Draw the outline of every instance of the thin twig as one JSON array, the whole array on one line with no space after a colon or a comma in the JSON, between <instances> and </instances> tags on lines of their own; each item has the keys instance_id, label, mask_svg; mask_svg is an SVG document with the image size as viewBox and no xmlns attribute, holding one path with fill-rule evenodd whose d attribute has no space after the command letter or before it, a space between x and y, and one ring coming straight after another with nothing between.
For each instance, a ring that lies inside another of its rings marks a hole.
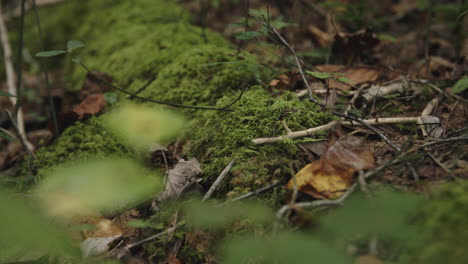
<instances>
[{"instance_id":1,"label":"thin twig","mask_svg":"<svg viewBox=\"0 0 468 264\"><path fill-rule=\"evenodd\" d=\"M297 66L300 74L308 91L309 96L309 100L318 102L318 100L314 98L312 89L311 88L308 82L304 72L300 61L294 49L281 35L274 27L270 27L271 29L276 35L280 40L283 44L284 46L288 48L293 56Z\"/></svg>"},{"instance_id":2,"label":"thin twig","mask_svg":"<svg viewBox=\"0 0 468 264\"><path fill-rule=\"evenodd\" d=\"M358 177L358 181L361 191L367 195L370 195L370 192L368 187L367 184L366 180L364 176L365 176L364 172L361 170L360 169Z\"/></svg>"},{"instance_id":3,"label":"thin twig","mask_svg":"<svg viewBox=\"0 0 468 264\"><path fill-rule=\"evenodd\" d=\"M14 119L17 120L18 116L21 111L22 101L22 69L23 63L24 31L24 26L25 8L25 4L26 0L21 0L21 12L19 29L18 34L18 39L19 39L18 43L17 60L16 78L17 100L13 114ZM19 126L24 125L24 124L19 123Z\"/></svg>"},{"instance_id":4,"label":"thin twig","mask_svg":"<svg viewBox=\"0 0 468 264\"><path fill-rule=\"evenodd\" d=\"M21 90L19 86L21 85L21 67L19 67L18 79L15 84L15 75L12 60L12 53L11 48L8 37L8 32L3 18L2 7L0 2L0 35L2 46L4 53L4 57L7 81L8 89L9 93L17 97L10 97L10 99L15 108L14 112L13 114L6 110L9 117L14 127L17 136L28 154L34 159L33 149L33 145L27 140L22 109L20 108L21 102ZM20 53L20 62L22 57ZM20 50L23 45L20 45ZM24 1L21 3L24 4Z\"/></svg>"},{"instance_id":5,"label":"thin twig","mask_svg":"<svg viewBox=\"0 0 468 264\"><path fill-rule=\"evenodd\" d=\"M257 18L256 18L259 22L263 24L270 32L274 33L277 37L287 49L291 52L295 59L298 69L305 84L309 92L309 101L310 101L320 106L325 109L329 110L328 106L314 97L310 86L305 75L300 61L291 45L286 41L276 29L276 28L271 25L268 21L263 21ZM355 117L340 113L336 111L330 111L335 115L348 120L355 121L361 124L365 127L370 130L377 135L386 143L396 150L396 151L401 152L401 148L394 143L387 137L379 131L368 124L365 123L361 118Z\"/></svg>"},{"instance_id":6,"label":"thin twig","mask_svg":"<svg viewBox=\"0 0 468 264\"><path fill-rule=\"evenodd\" d=\"M461 141L468 141L468 137L452 137L454 138L438 139L431 142L426 143L420 146L420 148L424 148L438 144L448 143L452 142Z\"/></svg>"},{"instance_id":7,"label":"thin twig","mask_svg":"<svg viewBox=\"0 0 468 264\"><path fill-rule=\"evenodd\" d=\"M154 235L146 238L137 242L128 245L123 248L125 250L129 250L136 247L141 245L145 243L151 242L161 237L174 231L175 229L175 227L171 227L164 231Z\"/></svg>"},{"instance_id":8,"label":"thin twig","mask_svg":"<svg viewBox=\"0 0 468 264\"><path fill-rule=\"evenodd\" d=\"M243 200L250 197L254 196L266 191L274 188L283 184L283 182L278 182L261 188L243 195L237 197L223 203L216 205L216 207L221 207L226 205L227 204L238 201Z\"/></svg>"},{"instance_id":9,"label":"thin twig","mask_svg":"<svg viewBox=\"0 0 468 264\"><path fill-rule=\"evenodd\" d=\"M282 217L286 212L287 211L295 207L303 208L312 207L326 206L333 205L341 205L343 202L345 200L353 193L357 186L357 183L354 183L339 199L333 200L318 200L310 202L305 202L297 203L293 205L285 205L278 210L277 215L276 213L277 218L282 218Z\"/></svg>"},{"instance_id":10,"label":"thin twig","mask_svg":"<svg viewBox=\"0 0 468 264\"><path fill-rule=\"evenodd\" d=\"M34 153L33 154L32 146L27 140L24 135L20 132L18 127L15 121L11 112L7 110L5 110L10 120L15 131L17 137L20 141L25 150L32 159L35 159L36 157Z\"/></svg>"},{"instance_id":11,"label":"thin twig","mask_svg":"<svg viewBox=\"0 0 468 264\"><path fill-rule=\"evenodd\" d=\"M425 151L428 156L439 166L453 178L454 180L458 181L458 179L454 173L449 169L437 158L433 155L427 151Z\"/></svg>"},{"instance_id":12,"label":"thin twig","mask_svg":"<svg viewBox=\"0 0 468 264\"><path fill-rule=\"evenodd\" d=\"M0 2L0 36L4 55L4 59L8 91L8 92L17 97L10 97L10 100L15 107L19 98L17 87L15 79L15 74L12 59L12 51L11 46L9 41L8 32L6 25L3 18L2 6ZM16 123L21 134L25 134L24 122L23 117L22 110L18 114L18 119Z\"/></svg>"},{"instance_id":13,"label":"thin twig","mask_svg":"<svg viewBox=\"0 0 468 264\"><path fill-rule=\"evenodd\" d=\"M205 201L211 197L211 196L214 192L219 186L223 180L229 172L233 166L236 160L234 159L232 159L230 163L226 166L212 185L203 198L202 201Z\"/></svg>"},{"instance_id":14,"label":"thin twig","mask_svg":"<svg viewBox=\"0 0 468 264\"><path fill-rule=\"evenodd\" d=\"M463 103L466 104L468 104L468 100L467 100L460 96L455 94L448 93L444 91L439 87L431 83L427 80L418 80L413 82L418 82L422 84L426 84L428 85L437 92L451 98L458 100Z\"/></svg>"},{"instance_id":15,"label":"thin twig","mask_svg":"<svg viewBox=\"0 0 468 264\"><path fill-rule=\"evenodd\" d=\"M428 0L428 8L427 12L428 18L427 16L426 30L424 38L424 52L426 68L426 74L428 78L430 74L430 61L431 59L429 51L431 34L432 19L433 11L433 0Z\"/></svg>"},{"instance_id":16,"label":"thin twig","mask_svg":"<svg viewBox=\"0 0 468 264\"><path fill-rule=\"evenodd\" d=\"M158 104L167 105L175 107L193 109L206 110L229 111L234 111L228 108L241 99L242 96L246 89L247 88L244 88L238 98L226 106L221 108L210 107L190 106L173 103L156 100L139 96L136 94L125 90L101 78L88 69L86 65L84 65L80 60L79 64L87 71L87 73L97 80L112 88L138 99Z\"/></svg>"},{"instance_id":17,"label":"thin twig","mask_svg":"<svg viewBox=\"0 0 468 264\"><path fill-rule=\"evenodd\" d=\"M51 114L53 122L55 135L57 138L59 135L59 131L57 118L55 106L53 100L52 92L52 88L51 84L49 80L47 64L47 63L44 57L39 61L41 61L42 71L43 69L44 78L47 88L47 94L51 111ZM46 50L44 43L44 41L40 20L39 13L37 7L36 0L32 0L32 4L36 20L40 43L41 43L42 50Z\"/></svg>"},{"instance_id":18,"label":"thin twig","mask_svg":"<svg viewBox=\"0 0 468 264\"><path fill-rule=\"evenodd\" d=\"M286 138L290 139L294 139L313 135L313 133L320 131L328 130L332 128L337 125L358 125L364 123L368 125L390 124L397 123L417 123L420 118L418 117L395 117L391 118L381 118L375 119L361 120L361 122L355 123L358 122L347 121L341 120L343 121L332 121L327 124L305 130L299 131L295 131L282 136L263 138L259 138L251 140L254 144L258 144L273 143L281 141Z\"/></svg>"}]
</instances>

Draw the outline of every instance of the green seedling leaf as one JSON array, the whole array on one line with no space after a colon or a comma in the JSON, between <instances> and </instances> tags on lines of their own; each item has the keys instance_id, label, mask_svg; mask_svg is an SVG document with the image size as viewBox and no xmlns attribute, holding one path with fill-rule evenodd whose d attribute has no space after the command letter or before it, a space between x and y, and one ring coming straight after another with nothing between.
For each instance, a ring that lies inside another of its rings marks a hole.
<instances>
[{"instance_id":1,"label":"green seedling leaf","mask_svg":"<svg viewBox=\"0 0 468 264\"><path fill-rule=\"evenodd\" d=\"M71 40L67 42L67 51L71 53L75 50L81 48L85 46L85 44L80 41L75 40Z\"/></svg>"},{"instance_id":2,"label":"green seedling leaf","mask_svg":"<svg viewBox=\"0 0 468 264\"><path fill-rule=\"evenodd\" d=\"M378 33L377 38L380 40L384 41L397 42L397 39L394 37L390 35L384 34L379 34Z\"/></svg>"},{"instance_id":3,"label":"green seedling leaf","mask_svg":"<svg viewBox=\"0 0 468 264\"><path fill-rule=\"evenodd\" d=\"M36 53L36 57L51 57L67 53L66 51L60 50L54 50L50 51L45 51Z\"/></svg>"},{"instance_id":4,"label":"green seedling leaf","mask_svg":"<svg viewBox=\"0 0 468 264\"><path fill-rule=\"evenodd\" d=\"M323 72L306 71L308 74L320 79L327 79L331 77L332 75L331 73Z\"/></svg>"},{"instance_id":5,"label":"green seedling leaf","mask_svg":"<svg viewBox=\"0 0 468 264\"><path fill-rule=\"evenodd\" d=\"M104 121L105 126L115 133L123 138L127 139L129 143L139 149L146 150L152 145L156 143L163 144L173 140L179 133L184 125L184 119L180 114L164 109L157 109L151 107L133 104L124 104L107 115Z\"/></svg>"},{"instance_id":6,"label":"green seedling leaf","mask_svg":"<svg viewBox=\"0 0 468 264\"><path fill-rule=\"evenodd\" d=\"M392 94L384 96L384 98L389 100L392 99L397 98L401 96L401 94L397 93L396 94Z\"/></svg>"},{"instance_id":7,"label":"green seedling leaf","mask_svg":"<svg viewBox=\"0 0 468 264\"><path fill-rule=\"evenodd\" d=\"M260 19L267 18L268 14L265 10L260 10L250 9L249 11L249 15Z\"/></svg>"},{"instance_id":8,"label":"green seedling leaf","mask_svg":"<svg viewBox=\"0 0 468 264\"><path fill-rule=\"evenodd\" d=\"M118 158L107 158L109 159L81 162L76 162L67 163L58 168L53 171L42 180L35 190L36 195L41 203L48 211L50 215L66 219L71 219L97 213L112 213L129 208L142 201L149 198L152 194L156 193L161 189L161 185L159 177L155 177L153 173L143 168L133 160Z\"/></svg>"},{"instance_id":9,"label":"green seedling leaf","mask_svg":"<svg viewBox=\"0 0 468 264\"><path fill-rule=\"evenodd\" d=\"M72 57L72 61L76 64L81 64L81 59L77 57L73 58Z\"/></svg>"},{"instance_id":10,"label":"green seedling leaf","mask_svg":"<svg viewBox=\"0 0 468 264\"><path fill-rule=\"evenodd\" d=\"M362 111L358 109L351 109L349 112L349 113L354 115L357 116L362 116Z\"/></svg>"},{"instance_id":11,"label":"green seedling leaf","mask_svg":"<svg viewBox=\"0 0 468 264\"><path fill-rule=\"evenodd\" d=\"M17 139L11 136L8 133L4 133L6 132L0 130L0 138L2 138L8 141L14 142L18 140Z\"/></svg>"},{"instance_id":12,"label":"green seedling leaf","mask_svg":"<svg viewBox=\"0 0 468 264\"><path fill-rule=\"evenodd\" d=\"M277 29L280 29L292 26L297 26L297 24L283 21L283 17L280 16L280 17L276 19L273 21L271 21L271 25Z\"/></svg>"},{"instance_id":13,"label":"green seedling leaf","mask_svg":"<svg viewBox=\"0 0 468 264\"><path fill-rule=\"evenodd\" d=\"M355 81L348 79L350 78L344 77L338 77L337 80L338 80L345 83L350 84L352 85L356 83Z\"/></svg>"},{"instance_id":14,"label":"green seedling leaf","mask_svg":"<svg viewBox=\"0 0 468 264\"><path fill-rule=\"evenodd\" d=\"M254 31L245 31L247 32L243 32L236 35L236 38L240 40L248 40L259 37L266 35L262 32Z\"/></svg>"},{"instance_id":15,"label":"green seedling leaf","mask_svg":"<svg viewBox=\"0 0 468 264\"><path fill-rule=\"evenodd\" d=\"M464 77L462 78L456 82L452 89L452 92L455 93L460 93L468 89L468 77Z\"/></svg>"},{"instance_id":16,"label":"green seedling leaf","mask_svg":"<svg viewBox=\"0 0 468 264\"><path fill-rule=\"evenodd\" d=\"M0 91L0 96L13 97L17 97L14 95L4 91Z\"/></svg>"},{"instance_id":17,"label":"green seedling leaf","mask_svg":"<svg viewBox=\"0 0 468 264\"><path fill-rule=\"evenodd\" d=\"M109 104L114 104L118 101L118 97L116 93L111 92L107 92L103 94L104 96L104 97Z\"/></svg>"},{"instance_id":18,"label":"green seedling leaf","mask_svg":"<svg viewBox=\"0 0 468 264\"><path fill-rule=\"evenodd\" d=\"M250 25L250 20L247 18L240 18L239 22L232 23L227 26L236 27L245 27L245 26L249 27Z\"/></svg>"}]
</instances>

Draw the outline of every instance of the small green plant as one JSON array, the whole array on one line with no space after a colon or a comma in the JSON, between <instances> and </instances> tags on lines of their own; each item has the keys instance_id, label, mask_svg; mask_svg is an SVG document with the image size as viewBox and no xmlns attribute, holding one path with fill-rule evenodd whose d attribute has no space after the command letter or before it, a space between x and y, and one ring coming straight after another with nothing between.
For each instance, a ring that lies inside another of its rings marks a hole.
<instances>
[{"instance_id":1,"label":"small green plant","mask_svg":"<svg viewBox=\"0 0 468 264\"><path fill-rule=\"evenodd\" d=\"M455 83L452 89L452 93L461 93L467 89L468 89L468 76L467 78L466 76L462 78Z\"/></svg>"},{"instance_id":2,"label":"small green plant","mask_svg":"<svg viewBox=\"0 0 468 264\"><path fill-rule=\"evenodd\" d=\"M345 74L343 73L334 73L322 72L310 71L306 71L308 74L319 79L328 80L336 80L351 85L355 83L355 82L346 77L342 76Z\"/></svg>"},{"instance_id":3,"label":"small green plant","mask_svg":"<svg viewBox=\"0 0 468 264\"><path fill-rule=\"evenodd\" d=\"M7 92L3 91L0 90L0 96L11 97L16 97L16 96Z\"/></svg>"},{"instance_id":4,"label":"small green plant","mask_svg":"<svg viewBox=\"0 0 468 264\"><path fill-rule=\"evenodd\" d=\"M37 57L51 57L63 54L69 54L73 56L73 51L80 48L85 47L85 44L79 41L75 40L71 40L67 42L67 49L65 50L59 50L43 51L36 54ZM74 58L74 60L78 59L79 61L79 58Z\"/></svg>"}]
</instances>

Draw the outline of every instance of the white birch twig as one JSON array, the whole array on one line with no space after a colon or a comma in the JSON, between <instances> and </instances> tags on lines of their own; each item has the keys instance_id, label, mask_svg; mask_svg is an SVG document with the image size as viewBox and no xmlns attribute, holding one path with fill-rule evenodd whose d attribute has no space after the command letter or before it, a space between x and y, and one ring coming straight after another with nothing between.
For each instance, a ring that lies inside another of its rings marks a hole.
<instances>
[{"instance_id":1,"label":"white birch twig","mask_svg":"<svg viewBox=\"0 0 468 264\"><path fill-rule=\"evenodd\" d=\"M361 125L360 123L353 121L346 121L343 120L339 121L333 121L325 125L307 129L308 130L297 131L289 133L286 135L274 137L262 138L253 139L252 141L254 144L258 144L275 143L287 138L292 139L304 137L313 135L313 133L320 131L328 130L332 128L336 125ZM387 124L400 123L417 123L420 119L420 117L392 117L390 118L385 118L371 119L363 120L366 124L371 125Z\"/></svg>"}]
</instances>

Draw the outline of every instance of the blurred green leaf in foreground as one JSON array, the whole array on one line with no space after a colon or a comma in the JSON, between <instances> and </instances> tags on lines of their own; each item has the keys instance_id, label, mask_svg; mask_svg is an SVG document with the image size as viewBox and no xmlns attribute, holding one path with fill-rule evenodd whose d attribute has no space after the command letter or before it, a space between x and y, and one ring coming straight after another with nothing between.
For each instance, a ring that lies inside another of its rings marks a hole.
<instances>
[{"instance_id":1,"label":"blurred green leaf in foreground","mask_svg":"<svg viewBox=\"0 0 468 264\"><path fill-rule=\"evenodd\" d=\"M132 104L123 104L106 116L105 123L106 127L108 128L118 135L128 140L131 144L140 149L146 149L153 144L158 143L166 143L176 137L181 130L184 124L184 120L180 114L164 109Z\"/></svg>"},{"instance_id":2,"label":"blurred green leaf in foreground","mask_svg":"<svg viewBox=\"0 0 468 264\"><path fill-rule=\"evenodd\" d=\"M109 159L74 163L75 164L66 164L55 170L38 185L36 189L37 194L43 206L51 215L66 218L89 215L97 212L102 213L109 213L128 208L148 198L153 194L157 193L161 188L160 178L153 175L133 160L114 158Z\"/></svg>"},{"instance_id":3,"label":"blurred green leaf in foreground","mask_svg":"<svg viewBox=\"0 0 468 264\"><path fill-rule=\"evenodd\" d=\"M0 210L2 214L0 218L0 263L17 262L15 261L31 259L34 260L46 255L58 255L79 256L72 246L68 238L62 230L61 226L47 218L36 208L32 206L33 202L22 198L18 194L14 194L0 188Z\"/></svg>"}]
</instances>

